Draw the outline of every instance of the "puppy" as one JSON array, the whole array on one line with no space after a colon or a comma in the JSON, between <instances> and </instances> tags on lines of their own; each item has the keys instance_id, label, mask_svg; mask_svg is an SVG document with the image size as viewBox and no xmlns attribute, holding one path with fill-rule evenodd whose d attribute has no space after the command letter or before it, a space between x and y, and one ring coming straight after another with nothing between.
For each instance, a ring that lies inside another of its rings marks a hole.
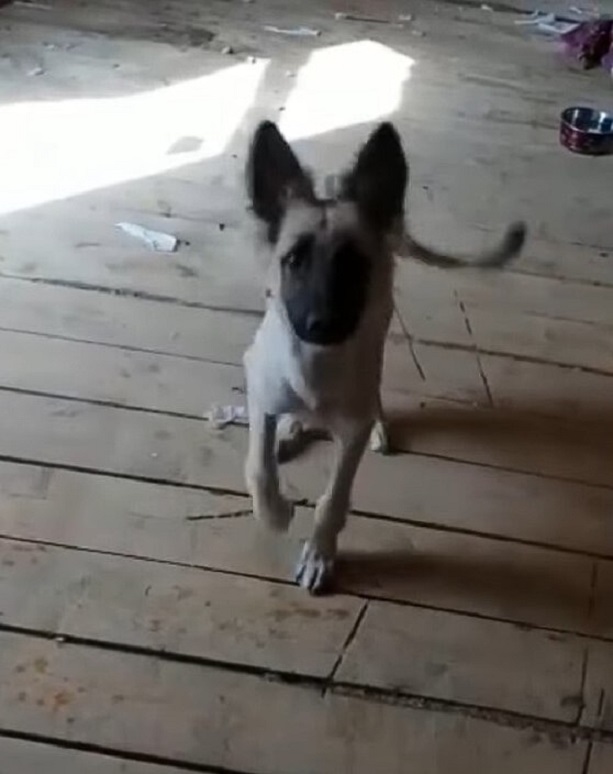
<instances>
[{"instance_id":1,"label":"puppy","mask_svg":"<svg viewBox=\"0 0 613 774\"><path fill-rule=\"evenodd\" d=\"M385 341L393 310L393 271L395 246L426 263L445 268L466 266L465 260L426 249L406 233L403 216L408 167L398 134L390 123L379 125L359 152L352 169L344 176L337 199L318 200L311 179L273 122L263 122L254 133L247 166L247 186L254 214L264 224L271 255L266 286L266 313L252 343L244 356L250 428L245 474L255 517L276 530L287 530L293 515L293 506L280 492L277 458L277 422L284 418L288 441L299 437L304 427L320 427L332 435L336 448L334 465L326 488L316 505L314 530L298 561L295 575L297 582L314 594L327 590L333 578L338 536L346 521L354 477L374 426L378 446L385 449L386 443L379 392ZM519 253L525 238L525 226L513 225L498 248L479 257L477 266L499 267Z\"/></svg>"}]
</instances>

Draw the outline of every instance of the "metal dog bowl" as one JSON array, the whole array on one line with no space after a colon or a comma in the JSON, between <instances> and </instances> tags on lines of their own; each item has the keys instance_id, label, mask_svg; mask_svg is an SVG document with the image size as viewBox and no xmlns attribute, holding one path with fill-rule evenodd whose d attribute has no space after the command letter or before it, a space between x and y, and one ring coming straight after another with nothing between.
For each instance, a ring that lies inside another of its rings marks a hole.
<instances>
[{"instance_id":1,"label":"metal dog bowl","mask_svg":"<svg viewBox=\"0 0 613 774\"><path fill-rule=\"evenodd\" d=\"M613 113L585 107L569 107L561 113L560 142L572 152L590 155L601 155L613 153Z\"/></svg>"}]
</instances>

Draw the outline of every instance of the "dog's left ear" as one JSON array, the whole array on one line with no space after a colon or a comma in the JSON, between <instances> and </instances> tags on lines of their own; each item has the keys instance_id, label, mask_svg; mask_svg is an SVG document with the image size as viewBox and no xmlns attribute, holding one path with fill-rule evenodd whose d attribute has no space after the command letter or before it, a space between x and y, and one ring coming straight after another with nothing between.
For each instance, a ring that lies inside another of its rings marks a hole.
<instances>
[{"instance_id":1,"label":"dog's left ear","mask_svg":"<svg viewBox=\"0 0 613 774\"><path fill-rule=\"evenodd\" d=\"M266 120L259 125L254 135L248 159L246 172L248 193L255 214L268 225L270 242L276 241L279 229L288 201L292 198L314 199L313 185L309 175L305 172L296 156L275 124Z\"/></svg>"},{"instance_id":2,"label":"dog's left ear","mask_svg":"<svg viewBox=\"0 0 613 774\"><path fill-rule=\"evenodd\" d=\"M408 176L408 166L398 133L391 123L382 123L371 135L358 154L354 167L343 179L342 198L356 202L362 216L378 231L385 232L390 230L397 219L403 215L405 194Z\"/></svg>"}]
</instances>

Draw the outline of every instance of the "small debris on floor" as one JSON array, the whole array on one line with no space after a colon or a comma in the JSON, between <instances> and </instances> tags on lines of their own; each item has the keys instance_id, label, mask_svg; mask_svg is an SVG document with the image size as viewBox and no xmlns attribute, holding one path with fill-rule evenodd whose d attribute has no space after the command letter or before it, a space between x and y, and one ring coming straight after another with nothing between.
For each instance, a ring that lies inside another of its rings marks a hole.
<instances>
[{"instance_id":1,"label":"small debris on floor","mask_svg":"<svg viewBox=\"0 0 613 774\"><path fill-rule=\"evenodd\" d=\"M321 31L317 29L307 27L285 28L281 28L271 25L263 26L265 31L288 36L297 37L317 37L321 35Z\"/></svg>"},{"instance_id":2,"label":"small debris on floor","mask_svg":"<svg viewBox=\"0 0 613 774\"><path fill-rule=\"evenodd\" d=\"M225 405L213 404L210 408L208 412L205 413L204 418L213 425L214 429L222 429L229 425L248 425L248 417L247 408L242 405Z\"/></svg>"},{"instance_id":3,"label":"small debris on floor","mask_svg":"<svg viewBox=\"0 0 613 774\"><path fill-rule=\"evenodd\" d=\"M233 47L228 45L229 46L225 46L222 50L221 53L225 55L231 55L235 53Z\"/></svg>"},{"instance_id":4,"label":"small debris on floor","mask_svg":"<svg viewBox=\"0 0 613 774\"><path fill-rule=\"evenodd\" d=\"M29 0L16 0L12 5L25 7L31 9L48 11L52 10L52 6L47 4L40 3Z\"/></svg>"},{"instance_id":5,"label":"small debris on floor","mask_svg":"<svg viewBox=\"0 0 613 774\"><path fill-rule=\"evenodd\" d=\"M346 21L352 21L372 23L379 23L384 24L389 23L388 20L380 18L359 15L346 12L335 12L334 16L337 21L345 20Z\"/></svg>"},{"instance_id":6,"label":"small debris on floor","mask_svg":"<svg viewBox=\"0 0 613 774\"><path fill-rule=\"evenodd\" d=\"M535 31L550 35L560 36L573 30L581 23L572 20L560 18L553 13L544 13L539 11L535 11L526 18L515 20L515 24L519 26L534 27Z\"/></svg>"},{"instance_id":7,"label":"small debris on floor","mask_svg":"<svg viewBox=\"0 0 613 774\"><path fill-rule=\"evenodd\" d=\"M368 16L344 12L335 12L334 16L336 21L349 21L375 24L388 25L394 27L402 27L402 19L399 17L398 21L394 21L384 18ZM405 16L404 21L409 20Z\"/></svg>"},{"instance_id":8,"label":"small debris on floor","mask_svg":"<svg viewBox=\"0 0 613 774\"><path fill-rule=\"evenodd\" d=\"M115 226L125 233L143 242L156 252L175 252L179 244L179 239L173 235L148 229L138 224L127 222L118 222Z\"/></svg>"},{"instance_id":9,"label":"small debris on floor","mask_svg":"<svg viewBox=\"0 0 613 774\"><path fill-rule=\"evenodd\" d=\"M42 66L38 66L31 70L28 74L30 76L39 76L44 74L45 70Z\"/></svg>"}]
</instances>

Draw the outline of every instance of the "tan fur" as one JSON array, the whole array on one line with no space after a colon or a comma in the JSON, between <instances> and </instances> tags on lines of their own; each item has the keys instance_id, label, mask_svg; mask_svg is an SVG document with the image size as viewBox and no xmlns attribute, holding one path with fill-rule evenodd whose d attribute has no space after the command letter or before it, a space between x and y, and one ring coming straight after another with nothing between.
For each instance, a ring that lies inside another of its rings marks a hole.
<instances>
[{"instance_id":1,"label":"tan fur","mask_svg":"<svg viewBox=\"0 0 613 774\"><path fill-rule=\"evenodd\" d=\"M249 447L245 469L247 486L252 496L255 516L273 528L287 530L293 515L293 505L281 494L276 449L277 434L282 448L299 445L305 430L322 429L333 438L337 450L327 487L316 504L314 532L306 544L296 570L296 579L311 592L322 592L332 580L338 536L347 518L353 481L370 435L372 446L383 452L388 448L380 397L384 345L393 311L394 248L410 246L419 260L447 268L465 265L465 260L428 249L405 235L402 208L408 171L398 135L390 124L380 126L361 150L354 167L343 183L340 200L324 203L315 199L311 181L274 125L265 121L256 132L248 169L250 190L256 214L267 226L271 253L266 274L266 314L244 359L246 373L250 423ZM330 299L337 299L347 325L336 339L330 338L326 344L313 344L308 341L324 341L301 327L315 308L318 322L322 317L321 309L333 309ZM500 246L481 255L477 262L482 268L500 266L520 251L526 229L518 224L510 229ZM349 263L325 264L329 257L348 255L338 245L350 244ZM330 294L320 295L320 286L308 282L326 277ZM341 304L347 288L360 288L360 294ZM318 267L341 266L337 274L317 273ZM300 257L300 244L310 244L309 262ZM343 283L352 279L351 269L357 281L351 286ZM302 297L298 291L306 287L309 291ZM361 273L356 267L370 267Z\"/></svg>"}]
</instances>

